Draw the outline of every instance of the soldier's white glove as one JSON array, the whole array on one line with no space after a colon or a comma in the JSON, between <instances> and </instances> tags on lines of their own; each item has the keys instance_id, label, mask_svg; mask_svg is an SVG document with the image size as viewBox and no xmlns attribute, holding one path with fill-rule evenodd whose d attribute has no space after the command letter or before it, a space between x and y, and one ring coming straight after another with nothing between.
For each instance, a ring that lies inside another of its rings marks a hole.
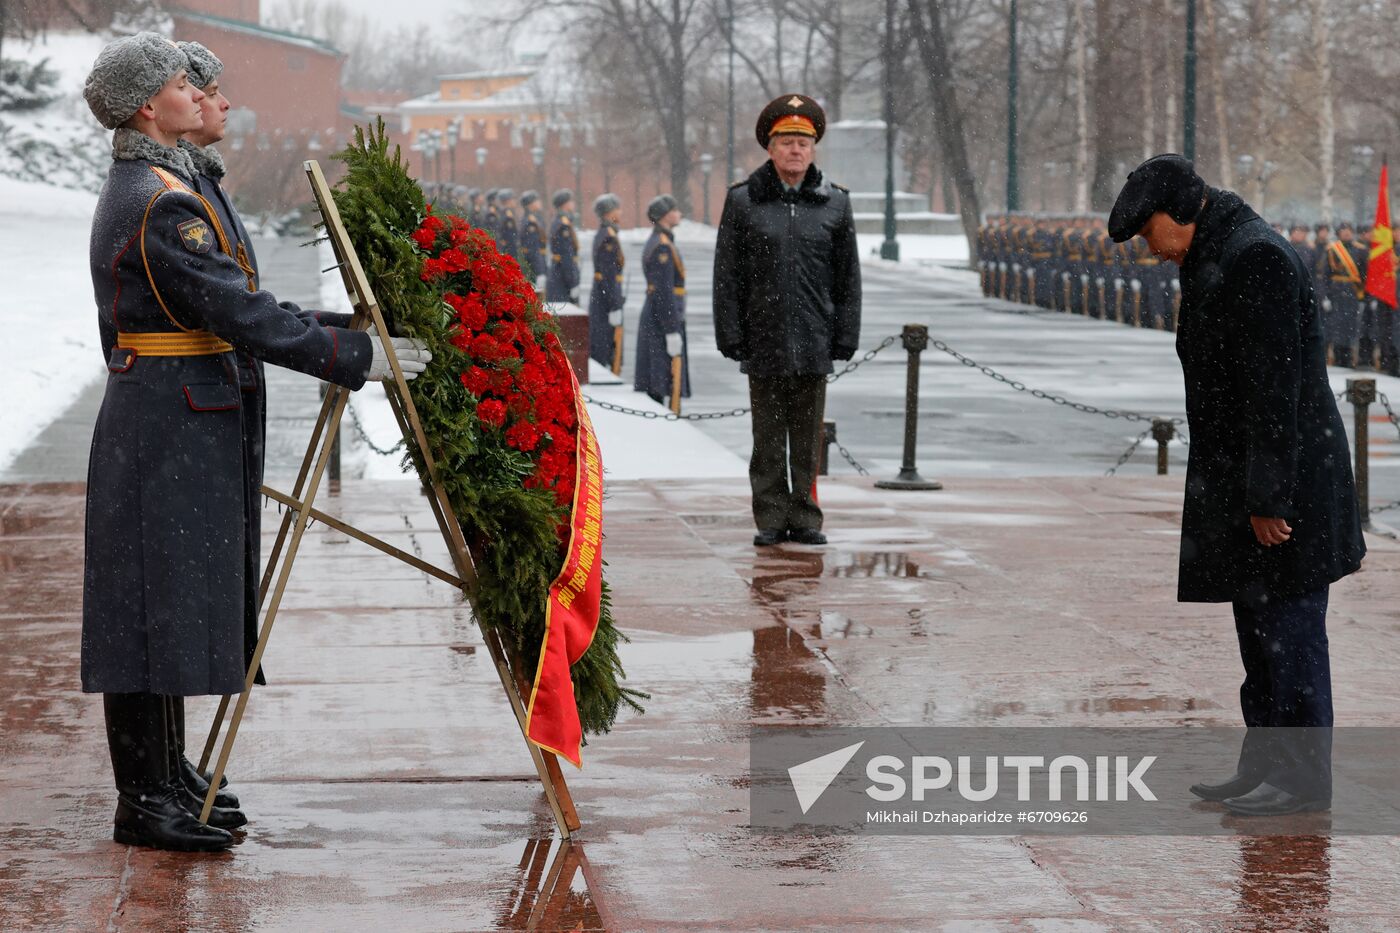
<instances>
[{"instance_id":1,"label":"soldier's white glove","mask_svg":"<svg viewBox=\"0 0 1400 933\"><path fill-rule=\"evenodd\" d=\"M665 334L667 354L671 357L678 357L682 355L683 344L682 335L678 332Z\"/></svg>"},{"instance_id":2,"label":"soldier's white glove","mask_svg":"<svg viewBox=\"0 0 1400 933\"><path fill-rule=\"evenodd\" d=\"M1322 306L1325 311L1330 311L1332 307L1331 299L1324 298L1322 302Z\"/></svg>"},{"instance_id":3,"label":"soldier's white glove","mask_svg":"<svg viewBox=\"0 0 1400 933\"><path fill-rule=\"evenodd\" d=\"M428 362L432 359L432 354L427 350L425 342L412 338L396 337L391 339L392 347L407 380L411 380L424 371ZM372 333L372 358L370 368L366 377L367 381L383 381L392 377L392 369L381 340L376 333Z\"/></svg>"},{"instance_id":4,"label":"soldier's white glove","mask_svg":"<svg viewBox=\"0 0 1400 933\"><path fill-rule=\"evenodd\" d=\"M579 290L576 288L569 293L569 302L577 306L579 303Z\"/></svg>"},{"instance_id":5,"label":"soldier's white glove","mask_svg":"<svg viewBox=\"0 0 1400 933\"><path fill-rule=\"evenodd\" d=\"M615 328L623 325L623 313L621 309L618 309L610 312L609 311L608 320L609 325Z\"/></svg>"},{"instance_id":6,"label":"soldier's white glove","mask_svg":"<svg viewBox=\"0 0 1400 933\"><path fill-rule=\"evenodd\" d=\"M535 282L535 288L538 293L543 293L546 289L547 276L544 273L537 275Z\"/></svg>"}]
</instances>

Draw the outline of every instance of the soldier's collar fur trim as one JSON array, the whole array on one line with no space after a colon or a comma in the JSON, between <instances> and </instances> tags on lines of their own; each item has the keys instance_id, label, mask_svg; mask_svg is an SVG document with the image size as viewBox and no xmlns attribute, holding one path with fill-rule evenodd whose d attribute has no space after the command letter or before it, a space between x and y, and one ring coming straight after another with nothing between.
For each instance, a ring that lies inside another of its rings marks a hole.
<instances>
[{"instance_id":1,"label":"soldier's collar fur trim","mask_svg":"<svg viewBox=\"0 0 1400 933\"><path fill-rule=\"evenodd\" d=\"M196 172L220 182L226 174L226 167L222 155L212 147L200 147L182 138L179 142L179 148L190 155Z\"/></svg>"},{"instance_id":2,"label":"soldier's collar fur trim","mask_svg":"<svg viewBox=\"0 0 1400 933\"><path fill-rule=\"evenodd\" d=\"M189 154L180 148L164 146L152 138L134 129L120 126L113 135L112 154L115 160L144 160L176 172L192 183L196 174L195 165Z\"/></svg>"}]
</instances>

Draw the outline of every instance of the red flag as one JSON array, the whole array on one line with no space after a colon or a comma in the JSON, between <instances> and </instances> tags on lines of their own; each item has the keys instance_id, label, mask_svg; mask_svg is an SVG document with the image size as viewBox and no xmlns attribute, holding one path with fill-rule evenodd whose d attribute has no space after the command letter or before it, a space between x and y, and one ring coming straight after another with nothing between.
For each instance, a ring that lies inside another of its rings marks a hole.
<instances>
[{"instance_id":1,"label":"red flag","mask_svg":"<svg viewBox=\"0 0 1400 933\"><path fill-rule=\"evenodd\" d=\"M546 609L546 629L528 705L526 732L528 740L582 768L580 750L582 734L570 670L591 644L599 621L601 598L602 465L598 443L571 365L564 368L570 373L577 419L577 458L575 496L571 516L570 538L564 565L550 589Z\"/></svg>"},{"instance_id":2,"label":"red flag","mask_svg":"<svg viewBox=\"0 0 1400 933\"><path fill-rule=\"evenodd\" d=\"M1381 173L1376 218L1371 238L1365 292L1393 309L1397 307L1396 261L1388 198L1388 166L1383 162Z\"/></svg>"}]
</instances>

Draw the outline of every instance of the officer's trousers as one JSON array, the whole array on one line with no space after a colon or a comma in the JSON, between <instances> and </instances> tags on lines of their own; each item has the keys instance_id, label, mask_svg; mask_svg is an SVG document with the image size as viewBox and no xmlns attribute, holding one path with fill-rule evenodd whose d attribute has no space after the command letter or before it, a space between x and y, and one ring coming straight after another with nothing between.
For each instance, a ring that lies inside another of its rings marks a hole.
<instances>
[{"instance_id":1,"label":"officer's trousers","mask_svg":"<svg viewBox=\"0 0 1400 933\"><path fill-rule=\"evenodd\" d=\"M1233 606L1241 655L1246 675L1240 689L1241 706L1247 730L1237 772L1266 781L1289 792L1310 797L1331 797L1331 731L1333 716L1329 653L1325 624L1329 590L1325 587L1302 595L1271 598L1266 604L1237 602Z\"/></svg>"},{"instance_id":2,"label":"officer's trousers","mask_svg":"<svg viewBox=\"0 0 1400 933\"><path fill-rule=\"evenodd\" d=\"M749 374L753 447L749 469L754 520L758 529L790 529L821 530L823 517L814 495L826 382L824 375L759 376Z\"/></svg>"}]
</instances>

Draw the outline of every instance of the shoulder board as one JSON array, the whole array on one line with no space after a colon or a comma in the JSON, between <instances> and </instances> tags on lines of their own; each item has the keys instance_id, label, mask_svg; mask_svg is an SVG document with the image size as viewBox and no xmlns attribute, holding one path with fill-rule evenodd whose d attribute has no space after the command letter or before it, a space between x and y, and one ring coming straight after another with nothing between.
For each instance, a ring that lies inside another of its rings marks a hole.
<instances>
[{"instance_id":1,"label":"shoulder board","mask_svg":"<svg viewBox=\"0 0 1400 933\"><path fill-rule=\"evenodd\" d=\"M741 180L730 185L728 190L733 190L747 185L747 180Z\"/></svg>"},{"instance_id":2,"label":"shoulder board","mask_svg":"<svg viewBox=\"0 0 1400 933\"><path fill-rule=\"evenodd\" d=\"M560 219L561 223L566 226L570 226L572 222L568 216L561 216Z\"/></svg>"},{"instance_id":3,"label":"shoulder board","mask_svg":"<svg viewBox=\"0 0 1400 933\"><path fill-rule=\"evenodd\" d=\"M659 245L669 246L672 242L671 236L665 232L660 232L658 239Z\"/></svg>"},{"instance_id":4,"label":"shoulder board","mask_svg":"<svg viewBox=\"0 0 1400 933\"><path fill-rule=\"evenodd\" d=\"M176 175L168 170L156 165L150 165L152 171L167 189L189 193L193 193L192 189Z\"/></svg>"},{"instance_id":5,"label":"shoulder board","mask_svg":"<svg viewBox=\"0 0 1400 933\"><path fill-rule=\"evenodd\" d=\"M830 182L831 186L832 187L848 194L850 193L850 189L843 185L834 182Z\"/></svg>"}]
</instances>

